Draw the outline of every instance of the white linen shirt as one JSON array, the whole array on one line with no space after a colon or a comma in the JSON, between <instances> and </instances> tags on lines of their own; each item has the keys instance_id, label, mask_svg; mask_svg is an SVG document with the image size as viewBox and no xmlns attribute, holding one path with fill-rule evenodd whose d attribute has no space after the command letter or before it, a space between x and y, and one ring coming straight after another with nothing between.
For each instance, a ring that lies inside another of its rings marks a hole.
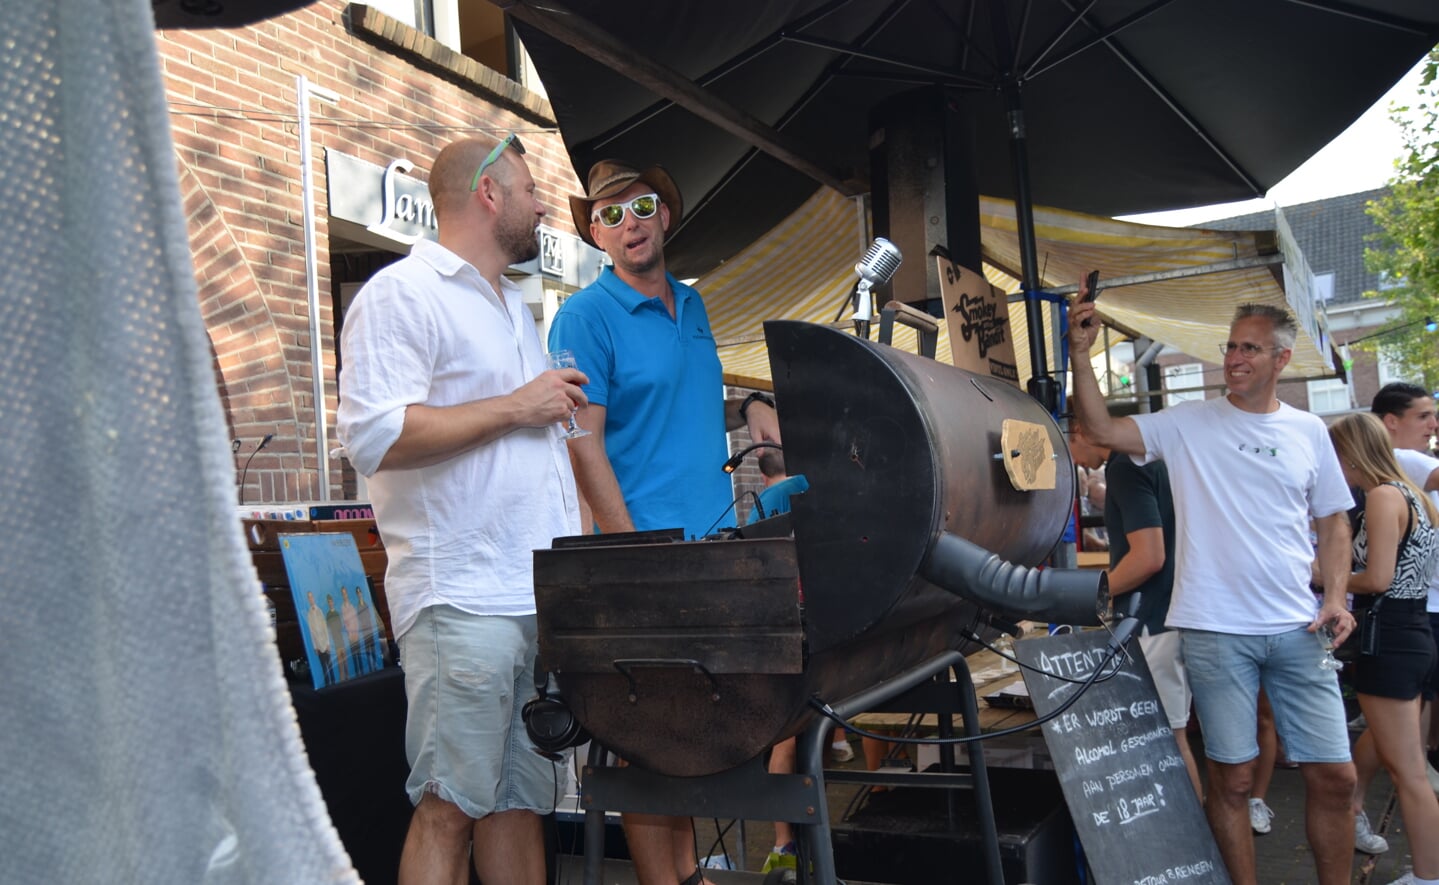
<instances>
[{"instance_id":1,"label":"white linen shirt","mask_svg":"<svg viewBox=\"0 0 1439 885\"><path fill-rule=\"evenodd\" d=\"M408 405L443 407L509 394L541 373L546 366L534 322L517 286L505 279L502 300L474 267L440 244L421 240L409 256L379 271L361 290L344 318L337 435L354 467L367 478L371 501L388 557L385 590L396 637L405 634L423 608L443 603L476 615L525 615L535 613L532 550L549 547L553 537L580 533L578 502L568 455L559 425L518 429L438 464L412 469L379 469L380 462L400 435Z\"/></svg>"}]
</instances>

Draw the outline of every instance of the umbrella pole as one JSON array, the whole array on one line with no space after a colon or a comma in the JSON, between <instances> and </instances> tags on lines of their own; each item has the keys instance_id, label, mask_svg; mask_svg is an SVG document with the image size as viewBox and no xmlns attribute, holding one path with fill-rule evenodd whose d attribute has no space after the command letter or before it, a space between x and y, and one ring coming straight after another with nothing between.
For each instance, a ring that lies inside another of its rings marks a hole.
<instances>
[{"instance_id":1,"label":"umbrella pole","mask_svg":"<svg viewBox=\"0 0 1439 885\"><path fill-rule=\"evenodd\" d=\"M1039 294L1039 278L1024 115L1019 79L1014 70L1014 60L1003 0L991 3L991 18L999 64L1006 73L1002 87L1002 92L1009 131L1014 180L1017 235L1021 262L1021 282L1026 308L1026 323L1030 350L1031 370L1028 392L1053 416L1059 412L1059 390L1054 377L1050 375L1043 329L1043 304Z\"/></svg>"},{"instance_id":2,"label":"umbrella pole","mask_svg":"<svg viewBox=\"0 0 1439 885\"><path fill-rule=\"evenodd\" d=\"M1014 165L1014 221L1019 242L1020 287L1025 295L1025 323L1029 338L1029 394L1039 400L1051 415L1059 409L1058 387L1049 372L1049 357L1045 347L1045 317L1039 295L1039 257L1035 242L1035 205L1029 191L1029 154L1026 149L1025 134L1025 110L1018 108L1009 108L1010 152Z\"/></svg>"},{"instance_id":3,"label":"umbrella pole","mask_svg":"<svg viewBox=\"0 0 1439 885\"><path fill-rule=\"evenodd\" d=\"M1049 374L1043 327L1043 303L1039 293L1040 286L1037 264L1037 254L1022 108L1011 107L1008 112L1011 135L1011 150L1014 169L1016 223L1021 262L1022 290L1025 299L1027 331L1030 349L1031 371L1028 392L1052 414L1056 414L1059 406L1058 388L1055 378ZM1017 88L1014 92L1017 105Z\"/></svg>"}]
</instances>

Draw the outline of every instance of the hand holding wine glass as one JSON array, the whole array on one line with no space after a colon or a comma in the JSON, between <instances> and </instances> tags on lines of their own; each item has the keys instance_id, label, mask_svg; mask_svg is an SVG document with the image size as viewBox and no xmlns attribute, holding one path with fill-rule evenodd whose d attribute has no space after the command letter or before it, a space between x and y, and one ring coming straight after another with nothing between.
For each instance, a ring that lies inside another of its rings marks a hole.
<instances>
[{"instance_id":1,"label":"hand holding wine glass","mask_svg":"<svg viewBox=\"0 0 1439 885\"><path fill-rule=\"evenodd\" d=\"M547 358L548 369L557 369L578 368L576 359L572 351L565 349L549 351ZM572 406L567 424L567 430L561 437L568 440L590 435L591 432L582 428L577 425L575 416L576 408Z\"/></svg>"},{"instance_id":2,"label":"hand holding wine glass","mask_svg":"<svg viewBox=\"0 0 1439 885\"><path fill-rule=\"evenodd\" d=\"M1321 646L1324 650L1324 657L1319 664L1320 669L1336 671L1343 669L1343 663L1336 658L1333 653L1336 636L1333 626L1327 623L1320 626L1316 632Z\"/></svg>"}]
</instances>

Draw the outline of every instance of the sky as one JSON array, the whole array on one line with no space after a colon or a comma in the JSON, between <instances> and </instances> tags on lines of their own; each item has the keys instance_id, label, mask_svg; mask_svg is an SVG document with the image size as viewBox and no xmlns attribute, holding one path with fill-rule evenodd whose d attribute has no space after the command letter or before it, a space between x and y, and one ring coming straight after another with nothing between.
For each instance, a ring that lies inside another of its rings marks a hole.
<instances>
[{"instance_id":1,"label":"sky","mask_svg":"<svg viewBox=\"0 0 1439 885\"><path fill-rule=\"evenodd\" d=\"M1394 161L1404 150L1399 128L1389 117L1389 107L1395 100L1406 102L1417 96L1423 59L1382 98L1346 130L1268 192L1268 199L1243 201L1191 209L1123 216L1123 220L1171 226L1186 226L1210 220L1298 204L1382 186L1394 173Z\"/></svg>"}]
</instances>

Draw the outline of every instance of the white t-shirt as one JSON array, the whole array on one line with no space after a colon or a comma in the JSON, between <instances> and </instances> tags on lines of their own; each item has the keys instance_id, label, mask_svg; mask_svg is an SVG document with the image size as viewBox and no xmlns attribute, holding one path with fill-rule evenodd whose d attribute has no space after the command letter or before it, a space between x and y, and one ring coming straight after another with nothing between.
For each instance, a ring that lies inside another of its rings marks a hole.
<instances>
[{"instance_id":1,"label":"white t-shirt","mask_svg":"<svg viewBox=\"0 0 1439 885\"><path fill-rule=\"evenodd\" d=\"M1399 465L1406 475L1420 490L1424 489L1430 476L1439 466L1439 460L1425 453L1409 449L1401 449L1395 448L1394 454ZM1439 612L1439 572L1436 572L1430 583L1426 608L1430 612ZM1428 495L1439 508L1439 492L1430 491Z\"/></svg>"},{"instance_id":2,"label":"white t-shirt","mask_svg":"<svg viewBox=\"0 0 1439 885\"><path fill-rule=\"evenodd\" d=\"M449 406L510 393L544 371L545 361L533 320L518 287L505 280L503 302L474 267L444 247L422 239L408 257L381 270L362 289L344 319L337 434L356 469L367 477L371 501L388 557L385 588L396 637L408 630L423 607L444 603L475 615L533 615L533 550L548 547L554 537L580 533L578 502L566 446L558 426L516 429L492 441L434 465L408 470L378 470L381 460L400 435L408 405Z\"/></svg>"},{"instance_id":3,"label":"white t-shirt","mask_svg":"<svg viewBox=\"0 0 1439 885\"><path fill-rule=\"evenodd\" d=\"M1184 403L1157 413L1134 416L1146 446L1146 455L1132 457L1137 464L1160 459L1167 461L1176 510L1176 578L1166 626L1236 634L1271 635L1311 623L1317 608L1308 584L1314 552L1309 535L1309 519L1346 511L1353 503L1324 424L1318 417L1281 403L1276 411L1258 415L1240 410L1224 398Z\"/></svg>"}]
</instances>

